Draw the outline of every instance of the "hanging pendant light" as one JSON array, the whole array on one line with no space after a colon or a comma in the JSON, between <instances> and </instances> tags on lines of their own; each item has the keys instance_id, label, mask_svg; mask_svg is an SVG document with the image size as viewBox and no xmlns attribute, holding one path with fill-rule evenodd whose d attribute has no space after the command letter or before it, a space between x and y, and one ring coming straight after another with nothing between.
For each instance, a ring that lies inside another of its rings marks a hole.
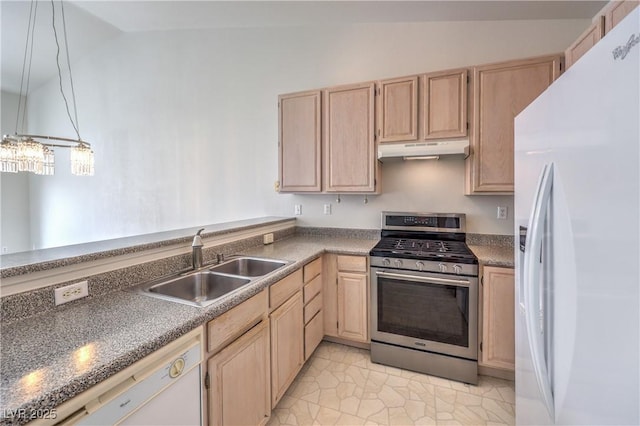
<instances>
[{"instance_id":1,"label":"hanging pendant light","mask_svg":"<svg viewBox=\"0 0 640 426\"><path fill-rule=\"evenodd\" d=\"M0 147L0 172L13 173L24 171L42 175L53 175L55 170L55 162L54 147L70 149L71 165L71 173L80 176L94 176L94 154L89 143L82 140L79 130L75 94L69 56L65 15L63 0L60 1L64 42L74 117L70 113L69 105L62 83L62 73L59 59L61 51L56 24L56 11L55 0L51 0L52 18L52 27L57 48L56 57L60 90L65 105L68 118L76 134L77 139L43 135L32 135L24 133L24 126L27 110L27 100L29 89L30 75L34 41L34 34L38 4L38 0L31 0L23 64L15 132L13 135L4 135ZM20 122L22 132L17 131ZM23 105L23 95L25 100Z\"/></svg>"}]
</instances>

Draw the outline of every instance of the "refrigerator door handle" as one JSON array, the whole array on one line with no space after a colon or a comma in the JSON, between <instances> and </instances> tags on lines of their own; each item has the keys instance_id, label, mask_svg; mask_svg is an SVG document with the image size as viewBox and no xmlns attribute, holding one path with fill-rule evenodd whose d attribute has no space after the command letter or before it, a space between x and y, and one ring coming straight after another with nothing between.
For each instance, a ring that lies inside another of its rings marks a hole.
<instances>
[{"instance_id":1,"label":"refrigerator door handle","mask_svg":"<svg viewBox=\"0 0 640 426\"><path fill-rule=\"evenodd\" d=\"M533 210L529 219L528 232L524 257L524 287L523 291L525 310L525 318L528 340L531 352L533 367L537 383L542 395L542 398L551 418L555 420L553 394L544 357L544 337L542 327L544 313L539 304L541 265L539 258L541 252L545 221L551 197L551 192L553 184L553 162L543 168L538 185L538 189L534 201Z\"/></svg>"}]
</instances>

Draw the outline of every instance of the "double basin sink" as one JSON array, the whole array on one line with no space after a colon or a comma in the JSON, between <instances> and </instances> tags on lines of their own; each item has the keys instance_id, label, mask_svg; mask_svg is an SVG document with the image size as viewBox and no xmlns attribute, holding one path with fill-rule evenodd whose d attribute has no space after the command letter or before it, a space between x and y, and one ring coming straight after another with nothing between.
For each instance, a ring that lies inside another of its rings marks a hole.
<instances>
[{"instance_id":1,"label":"double basin sink","mask_svg":"<svg viewBox=\"0 0 640 426\"><path fill-rule=\"evenodd\" d=\"M290 263L286 261L251 257L239 257L210 267L206 269L159 280L143 285L140 289L143 294L158 298L187 304L195 306L204 307L212 303L217 299L231 292L239 289L253 281L275 271Z\"/></svg>"}]
</instances>

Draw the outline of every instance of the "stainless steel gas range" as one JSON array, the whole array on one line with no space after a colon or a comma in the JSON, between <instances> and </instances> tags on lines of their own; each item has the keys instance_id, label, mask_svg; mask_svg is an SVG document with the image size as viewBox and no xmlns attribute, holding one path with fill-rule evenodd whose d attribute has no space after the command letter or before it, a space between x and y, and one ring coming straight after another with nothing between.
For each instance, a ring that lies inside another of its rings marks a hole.
<instances>
[{"instance_id":1,"label":"stainless steel gas range","mask_svg":"<svg viewBox=\"0 0 640 426\"><path fill-rule=\"evenodd\" d=\"M465 214L458 214L382 212L381 241L370 251L371 277L371 357L373 362L412 370L473 384L477 383L478 260L465 244Z\"/></svg>"}]
</instances>

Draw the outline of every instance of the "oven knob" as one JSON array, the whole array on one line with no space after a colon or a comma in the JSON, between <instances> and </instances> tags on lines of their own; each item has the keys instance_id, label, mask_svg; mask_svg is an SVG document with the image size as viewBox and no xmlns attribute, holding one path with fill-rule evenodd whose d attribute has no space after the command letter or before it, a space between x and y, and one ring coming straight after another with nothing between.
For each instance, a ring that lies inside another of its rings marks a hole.
<instances>
[{"instance_id":1,"label":"oven knob","mask_svg":"<svg viewBox=\"0 0 640 426\"><path fill-rule=\"evenodd\" d=\"M457 274L460 274L461 272L461 266L456 264L457 265L453 265L454 272Z\"/></svg>"},{"instance_id":2,"label":"oven knob","mask_svg":"<svg viewBox=\"0 0 640 426\"><path fill-rule=\"evenodd\" d=\"M447 272L447 266L445 264L441 263L439 265L440 272L444 273Z\"/></svg>"},{"instance_id":3,"label":"oven knob","mask_svg":"<svg viewBox=\"0 0 640 426\"><path fill-rule=\"evenodd\" d=\"M417 261L416 263L416 267L417 267L419 271L423 271L425 266L424 262L420 261Z\"/></svg>"},{"instance_id":4,"label":"oven knob","mask_svg":"<svg viewBox=\"0 0 640 426\"><path fill-rule=\"evenodd\" d=\"M401 260L397 259L395 259L394 262L395 267L399 268L402 267L403 262Z\"/></svg>"},{"instance_id":5,"label":"oven knob","mask_svg":"<svg viewBox=\"0 0 640 426\"><path fill-rule=\"evenodd\" d=\"M382 265L385 266L389 266L391 263L389 259L387 258L383 258L382 261Z\"/></svg>"}]
</instances>

